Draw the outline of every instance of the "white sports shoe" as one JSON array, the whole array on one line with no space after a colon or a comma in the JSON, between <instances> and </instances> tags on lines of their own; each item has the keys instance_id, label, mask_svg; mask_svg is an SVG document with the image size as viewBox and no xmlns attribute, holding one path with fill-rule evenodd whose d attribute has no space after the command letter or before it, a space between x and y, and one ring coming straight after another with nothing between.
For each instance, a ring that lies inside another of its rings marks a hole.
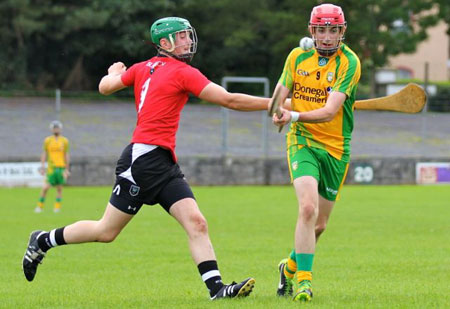
<instances>
[{"instance_id":1,"label":"white sports shoe","mask_svg":"<svg viewBox=\"0 0 450 309\"><path fill-rule=\"evenodd\" d=\"M38 206L34 209L35 214L36 213L40 213L44 210Z\"/></svg>"}]
</instances>

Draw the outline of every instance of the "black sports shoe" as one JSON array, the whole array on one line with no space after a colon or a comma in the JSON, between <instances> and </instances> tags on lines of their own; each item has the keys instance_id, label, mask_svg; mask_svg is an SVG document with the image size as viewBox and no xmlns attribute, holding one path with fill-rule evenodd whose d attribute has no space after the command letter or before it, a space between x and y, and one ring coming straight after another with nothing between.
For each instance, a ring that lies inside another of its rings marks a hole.
<instances>
[{"instance_id":1,"label":"black sports shoe","mask_svg":"<svg viewBox=\"0 0 450 309\"><path fill-rule=\"evenodd\" d=\"M286 266L287 259L282 259L284 260L281 260L278 266L279 274L279 282L277 291L277 295L280 296L291 296L293 293L293 280L286 277L284 273L284 270Z\"/></svg>"},{"instance_id":2,"label":"black sports shoe","mask_svg":"<svg viewBox=\"0 0 450 309\"><path fill-rule=\"evenodd\" d=\"M228 285L224 285L215 295L211 297L211 300L213 300L221 298L227 298L244 297L248 296L251 292L253 288L255 283L255 279L251 278L249 278L242 281L243 282L237 284L237 283L233 281L232 283Z\"/></svg>"},{"instance_id":3,"label":"black sports shoe","mask_svg":"<svg viewBox=\"0 0 450 309\"><path fill-rule=\"evenodd\" d=\"M37 266L42 263L42 259L45 257L45 253L39 248L37 238L43 231L33 231L30 236L28 246L24 255L23 260L23 271L25 276L27 280L31 282L34 278L37 270Z\"/></svg>"}]
</instances>

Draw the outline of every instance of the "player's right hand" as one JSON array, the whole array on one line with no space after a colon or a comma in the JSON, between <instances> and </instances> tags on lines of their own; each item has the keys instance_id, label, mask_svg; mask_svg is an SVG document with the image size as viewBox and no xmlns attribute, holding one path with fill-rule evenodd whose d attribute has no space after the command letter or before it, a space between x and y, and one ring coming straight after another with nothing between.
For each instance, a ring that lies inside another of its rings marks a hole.
<instances>
[{"instance_id":1,"label":"player's right hand","mask_svg":"<svg viewBox=\"0 0 450 309\"><path fill-rule=\"evenodd\" d=\"M113 64L108 68L108 74L120 75L121 74L126 71L127 68L126 67L123 62L117 62Z\"/></svg>"},{"instance_id":2,"label":"player's right hand","mask_svg":"<svg viewBox=\"0 0 450 309\"><path fill-rule=\"evenodd\" d=\"M274 125L279 126L283 126L287 124L291 121L291 112L283 108L280 108L280 109L282 113L281 117L279 118L275 112L273 115L272 120Z\"/></svg>"},{"instance_id":3,"label":"player's right hand","mask_svg":"<svg viewBox=\"0 0 450 309\"><path fill-rule=\"evenodd\" d=\"M63 176L66 181L67 179L71 174L70 171L66 169L65 171L64 169Z\"/></svg>"}]
</instances>

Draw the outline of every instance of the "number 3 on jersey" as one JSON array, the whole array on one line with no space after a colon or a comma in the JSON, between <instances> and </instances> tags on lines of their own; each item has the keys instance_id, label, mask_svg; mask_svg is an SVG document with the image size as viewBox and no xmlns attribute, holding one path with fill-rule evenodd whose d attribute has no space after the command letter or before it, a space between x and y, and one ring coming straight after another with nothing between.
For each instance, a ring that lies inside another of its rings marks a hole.
<instances>
[{"instance_id":1,"label":"number 3 on jersey","mask_svg":"<svg viewBox=\"0 0 450 309\"><path fill-rule=\"evenodd\" d=\"M146 95L148 90L149 84L151 80L151 77L149 77L145 82L142 87L140 95L140 103L138 109L138 113L140 112L142 108L145 101Z\"/></svg>"}]
</instances>

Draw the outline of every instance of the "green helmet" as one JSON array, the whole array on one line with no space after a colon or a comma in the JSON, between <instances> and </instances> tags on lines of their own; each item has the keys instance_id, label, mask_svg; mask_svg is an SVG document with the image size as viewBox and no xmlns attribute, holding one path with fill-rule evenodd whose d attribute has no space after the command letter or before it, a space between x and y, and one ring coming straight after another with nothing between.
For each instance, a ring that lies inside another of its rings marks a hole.
<instances>
[{"instance_id":1,"label":"green helmet","mask_svg":"<svg viewBox=\"0 0 450 309\"><path fill-rule=\"evenodd\" d=\"M166 17L158 20L153 23L150 30L152 43L157 47L158 51L162 50L167 53L176 58L183 61L188 62L192 59L196 51L197 45L197 38L195 30L191 25L188 20L182 18L176 17ZM191 37L192 43L190 47L190 52L185 54L179 55L175 55L171 53L176 49L175 42L175 34L182 31L188 32L190 37ZM160 40L163 38L167 39L172 45L172 48L169 50L163 50L160 45Z\"/></svg>"}]
</instances>

